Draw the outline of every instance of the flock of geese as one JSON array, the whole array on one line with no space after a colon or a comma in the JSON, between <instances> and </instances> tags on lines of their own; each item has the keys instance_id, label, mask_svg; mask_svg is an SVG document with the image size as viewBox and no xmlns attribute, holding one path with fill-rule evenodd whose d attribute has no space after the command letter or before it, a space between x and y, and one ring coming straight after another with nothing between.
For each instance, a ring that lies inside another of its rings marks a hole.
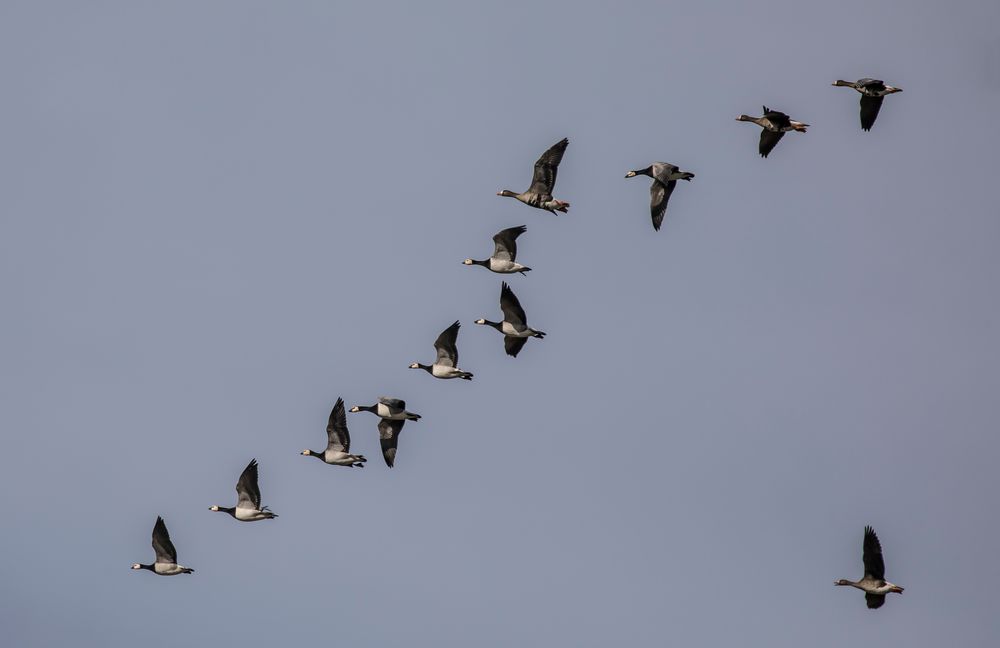
<instances>
[{"instance_id":1,"label":"flock of geese","mask_svg":"<svg viewBox=\"0 0 1000 648\"><path fill-rule=\"evenodd\" d=\"M512 197L529 206L555 214L568 212L571 203L553 197L558 168L569 143L566 137L545 151L535 163L531 185L521 194L504 188L497 196ZM883 606L887 593L903 593L903 588L886 580L881 545L873 527L865 526L863 542L863 577L857 581L841 579L834 582L839 586L851 586L864 591L868 608L875 609ZM481 318L474 323L491 327L503 334L505 352L515 358L530 338L544 339L545 333L528 326L525 311L508 283L502 282L500 294L500 308L504 317L499 322ZM421 416L407 410L405 400L382 396L373 405L353 406L349 412L370 412L380 419L377 425L384 461L390 469L394 465L399 435L406 421L419 421ZM338 398L328 419L326 449L321 451L305 449L300 454L317 458L332 466L365 467L366 457L349 452L351 443L343 398ZM668 202L678 180L690 181L695 175L669 163L655 162L646 168L629 171L626 178L642 175L650 177L650 212L654 230L660 230ZM235 507L211 506L210 511L226 513L237 521L250 522L274 519L278 516L261 503L257 460L251 459L236 483L237 501ZM408 367L423 370L435 378L473 380L473 374L458 367L457 335L461 325L456 320L438 336L434 343L436 358L431 365L414 362ZM528 229L522 225L505 229L494 235L494 253L485 260L464 259L463 264L482 266L495 273L524 275L532 269L517 262L517 238ZM786 114L764 106L762 117L739 116L736 120L753 122L762 128L758 153L766 159L787 131L806 132L808 124L793 120ZM178 564L176 551L162 517L157 517L152 534L155 561L150 564L134 563L132 569L144 569L163 576L194 573L194 569ZM885 96L902 90L875 79L865 78L854 82L839 80L831 85L852 88L860 93L860 122L864 132L872 128Z\"/></svg>"}]
</instances>

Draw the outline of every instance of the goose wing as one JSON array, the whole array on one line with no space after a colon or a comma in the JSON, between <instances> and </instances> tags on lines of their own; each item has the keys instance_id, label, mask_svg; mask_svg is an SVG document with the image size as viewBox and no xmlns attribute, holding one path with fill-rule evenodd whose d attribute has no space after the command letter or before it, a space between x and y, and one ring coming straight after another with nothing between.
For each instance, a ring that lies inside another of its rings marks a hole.
<instances>
[{"instance_id":1,"label":"goose wing","mask_svg":"<svg viewBox=\"0 0 1000 648\"><path fill-rule=\"evenodd\" d=\"M406 408L405 400L383 396L378 397L378 402L392 409L397 409L402 410Z\"/></svg>"},{"instance_id":2,"label":"goose wing","mask_svg":"<svg viewBox=\"0 0 1000 648\"><path fill-rule=\"evenodd\" d=\"M527 230L525 225L504 229L493 236L495 247L493 258L500 260L514 261L516 258L516 238Z\"/></svg>"},{"instance_id":3,"label":"goose wing","mask_svg":"<svg viewBox=\"0 0 1000 648\"><path fill-rule=\"evenodd\" d=\"M787 128L792 124L789 116L781 111L771 110L764 106L763 109L763 117L769 120L775 127L782 128Z\"/></svg>"},{"instance_id":4,"label":"goose wing","mask_svg":"<svg viewBox=\"0 0 1000 648\"><path fill-rule=\"evenodd\" d=\"M517 298L506 282L502 282L500 301L500 306L504 316L504 320L512 324L526 326L526 315Z\"/></svg>"},{"instance_id":5,"label":"goose wing","mask_svg":"<svg viewBox=\"0 0 1000 648\"><path fill-rule=\"evenodd\" d=\"M350 443L349 431L347 425L344 402L342 398L338 398L331 412L327 426L328 444L327 449L349 453Z\"/></svg>"},{"instance_id":6,"label":"goose wing","mask_svg":"<svg viewBox=\"0 0 1000 648\"><path fill-rule=\"evenodd\" d=\"M152 534L152 546L156 556L155 563L162 563L175 564L177 560L175 548L170 538L169 533L162 518L158 516Z\"/></svg>"},{"instance_id":7,"label":"goose wing","mask_svg":"<svg viewBox=\"0 0 1000 648\"><path fill-rule=\"evenodd\" d=\"M860 99L860 120L863 131L869 131L872 127L877 117L883 101L883 96L869 96L863 94Z\"/></svg>"},{"instance_id":8,"label":"goose wing","mask_svg":"<svg viewBox=\"0 0 1000 648\"><path fill-rule=\"evenodd\" d=\"M456 342L458 331L460 327L460 321L455 321L452 325L447 328L439 335L434 344L437 353L437 357L435 363L443 366L458 367L458 354Z\"/></svg>"},{"instance_id":9,"label":"goose wing","mask_svg":"<svg viewBox=\"0 0 1000 648\"><path fill-rule=\"evenodd\" d=\"M785 134L784 130L775 132L764 129L762 129L759 145L759 154L765 159Z\"/></svg>"},{"instance_id":10,"label":"goose wing","mask_svg":"<svg viewBox=\"0 0 1000 648\"><path fill-rule=\"evenodd\" d=\"M237 483L236 488L238 499L237 508L250 508L256 510L260 510L260 503L261 497L258 485L258 467L256 459L252 459L242 473Z\"/></svg>"},{"instance_id":11,"label":"goose wing","mask_svg":"<svg viewBox=\"0 0 1000 648\"><path fill-rule=\"evenodd\" d=\"M668 201L677 183L676 179L663 182L655 177L650 187L650 197L651 201L650 205L652 222L654 230L659 230L664 219Z\"/></svg>"},{"instance_id":12,"label":"goose wing","mask_svg":"<svg viewBox=\"0 0 1000 648\"><path fill-rule=\"evenodd\" d=\"M399 434L405 421L399 420L394 420L380 419L378 425L379 434L381 447L384 459L388 467L392 468L394 464Z\"/></svg>"},{"instance_id":13,"label":"goose wing","mask_svg":"<svg viewBox=\"0 0 1000 648\"><path fill-rule=\"evenodd\" d=\"M527 341L527 338L521 338L509 336L504 336L504 344L506 353L512 357L516 357Z\"/></svg>"},{"instance_id":14,"label":"goose wing","mask_svg":"<svg viewBox=\"0 0 1000 648\"><path fill-rule=\"evenodd\" d=\"M880 581L884 580L884 575L885 569L881 546L878 538L874 530L871 526L866 526L865 530L863 546L863 559L865 572L865 576L873 578Z\"/></svg>"},{"instance_id":15,"label":"goose wing","mask_svg":"<svg viewBox=\"0 0 1000 648\"><path fill-rule=\"evenodd\" d=\"M880 594L866 593L865 596L868 609L876 609L880 607L884 604L885 600L885 594Z\"/></svg>"},{"instance_id":16,"label":"goose wing","mask_svg":"<svg viewBox=\"0 0 1000 648\"><path fill-rule=\"evenodd\" d=\"M556 181L558 167L568 144L568 138L564 138L544 152L534 165L533 177L529 192L541 195L551 195Z\"/></svg>"}]
</instances>

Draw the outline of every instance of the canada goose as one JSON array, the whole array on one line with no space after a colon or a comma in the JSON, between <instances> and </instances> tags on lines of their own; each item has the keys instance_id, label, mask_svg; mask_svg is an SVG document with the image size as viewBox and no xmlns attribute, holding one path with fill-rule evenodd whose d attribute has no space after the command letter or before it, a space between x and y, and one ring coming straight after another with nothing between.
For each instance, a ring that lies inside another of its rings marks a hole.
<instances>
[{"instance_id":1,"label":"canada goose","mask_svg":"<svg viewBox=\"0 0 1000 648\"><path fill-rule=\"evenodd\" d=\"M864 591L868 609L877 609L885 603L885 595L890 592L902 593L905 589L885 580L884 574L885 569L880 542L875 532L871 526L866 526L864 531L863 552L864 575L862 579L856 582L845 579L836 580L834 585L845 586L852 586Z\"/></svg>"},{"instance_id":2,"label":"canada goose","mask_svg":"<svg viewBox=\"0 0 1000 648\"><path fill-rule=\"evenodd\" d=\"M409 412L405 410L406 405L404 400L381 396L376 404L369 406L354 406L349 410L353 413L364 411L368 411L384 419L401 421L410 420L418 420L422 417L417 414Z\"/></svg>"},{"instance_id":3,"label":"canada goose","mask_svg":"<svg viewBox=\"0 0 1000 648\"><path fill-rule=\"evenodd\" d=\"M747 121L755 123L763 128L760 139L759 148L760 155L765 158L782 138L785 132L792 131L806 132L808 124L791 120L787 114L771 110L763 106L763 116L759 118L741 115L735 119L739 121Z\"/></svg>"},{"instance_id":4,"label":"canada goose","mask_svg":"<svg viewBox=\"0 0 1000 648\"><path fill-rule=\"evenodd\" d=\"M460 325L460 321L456 321L439 335L434 344L437 353L437 357L433 365L424 365L420 363L412 363L408 368L417 369L423 369L436 378L447 379L459 378L470 381L473 377L472 373L461 370L457 367L458 361L458 353L456 343L457 336Z\"/></svg>"},{"instance_id":5,"label":"canada goose","mask_svg":"<svg viewBox=\"0 0 1000 648\"><path fill-rule=\"evenodd\" d=\"M502 230L493 236L495 247L494 253L488 260L475 260L468 258L462 262L466 265L480 265L487 268L493 272L502 274L519 273L523 275L532 269L515 262L517 250L516 245L516 240L518 236L526 231L526 226L513 227Z\"/></svg>"},{"instance_id":6,"label":"canada goose","mask_svg":"<svg viewBox=\"0 0 1000 648\"><path fill-rule=\"evenodd\" d=\"M901 88L886 85L882 80L866 78L853 82L838 80L832 86L853 88L861 94L860 103L860 118L862 129L866 131L870 131L878 115L883 99L886 95L901 92Z\"/></svg>"},{"instance_id":7,"label":"canada goose","mask_svg":"<svg viewBox=\"0 0 1000 648\"><path fill-rule=\"evenodd\" d=\"M258 465L256 459L252 459L242 473L236 485L238 499L237 506L228 508L215 505L211 506L209 510L217 512L226 512L238 521L248 522L275 518L277 515L268 510L266 506L261 507L261 496L258 484Z\"/></svg>"},{"instance_id":8,"label":"canada goose","mask_svg":"<svg viewBox=\"0 0 1000 648\"><path fill-rule=\"evenodd\" d=\"M302 451L302 455L315 457L331 465L362 467L367 460L363 455L356 455L350 454L350 437L347 425L344 402L342 398L338 398L330 414L327 429L328 444L326 450L318 452L307 449Z\"/></svg>"},{"instance_id":9,"label":"canada goose","mask_svg":"<svg viewBox=\"0 0 1000 648\"><path fill-rule=\"evenodd\" d=\"M506 189L497 192L498 196L513 197L530 206L546 210L554 214L558 211L567 213L570 203L553 198L552 193L556 181L558 166L568 145L568 138L564 138L545 151L535 163L533 174L532 183L528 190L520 194Z\"/></svg>"},{"instance_id":10,"label":"canada goose","mask_svg":"<svg viewBox=\"0 0 1000 648\"><path fill-rule=\"evenodd\" d=\"M500 322L495 322L482 318L475 321L476 324L491 326L504 334L504 342L506 353L515 358L529 337L545 338L546 333L529 328L526 323L526 315L517 298L505 281L501 287L500 306L505 318Z\"/></svg>"},{"instance_id":11,"label":"canada goose","mask_svg":"<svg viewBox=\"0 0 1000 648\"><path fill-rule=\"evenodd\" d=\"M168 576L193 573L194 569L182 566L177 564L176 551L162 517L158 516L152 532L152 546L156 556L154 564L146 564L136 563L132 565L131 569L145 569L159 575Z\"/></svg>"},{"instance_id":12,"label":"canada goose","mask_svg":"<svg viewBox=\"0 0 1000 648\"><path fill-rule=\"evenodd\" d=\"M694 177L693 173L681 171L677 166L662 162L654 162L651 166L638 170L629 171L624 178L630 178L639 175L650 176L653 180L650 186L651 210L652 223L655 231L659 230L665 215L668 201L676 185L677 180L689 180Z\"/></svg>"}]
</instances>

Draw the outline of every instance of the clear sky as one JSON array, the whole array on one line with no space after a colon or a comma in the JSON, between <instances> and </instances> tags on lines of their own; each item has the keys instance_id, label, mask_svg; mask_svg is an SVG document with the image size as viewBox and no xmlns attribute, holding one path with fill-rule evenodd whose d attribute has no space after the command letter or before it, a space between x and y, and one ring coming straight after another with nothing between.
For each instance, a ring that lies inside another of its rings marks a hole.
<instances>
[{"instance_id":1,"label":"clear sky","mask_svg":"<svg viewBox=\"0 0 1000 648\"><path fill-rule=\"evenodd\" d=\"M852 641L908 647L995 646L1000 633L997 493L1000 489L997 145L1000 141L1000 3L984 2L496 2L7 2L0 3L0 298L4 312L0 350L0 639L5 646L525 646L843 646ZM323 447L326 418L335 398L366 405L382 394L402 397L423 420L405 425L394 470L382 464L373 415L348 415L355 449L371 458L364 470L329 467L298 452ZM549 333L509 359L497 332L471 322L497 316L501 276L459 262L491 253L493 232L521 224L520 259L535 271L509 279L532 324ZM525 190L537 155L564 136L571 138L554 193L573 207L558 217L494 195L501 188ZM867 523L881 536L889 579L907 588L873 613L860 592L831 584L862 576L861 539ZM674 192L662 231L651 230L647 179L622 176L655 160L674 162L697 175ZM256 456L264 498L280 519L243 525L207 507L233 504L238 472ZM807 134L789 133L766 161L757 156L758 127L733 120L763 103L812 125ZM457 318L462 365L475 381L439 381L406 365L433 359L432 341ZM159 578L128 566L153 559L149 532L162 514L191 576ZM829 84L869 75L905 89L886 100L873 131L860 131L857 93Z\"/></svg>"}]
</instances>

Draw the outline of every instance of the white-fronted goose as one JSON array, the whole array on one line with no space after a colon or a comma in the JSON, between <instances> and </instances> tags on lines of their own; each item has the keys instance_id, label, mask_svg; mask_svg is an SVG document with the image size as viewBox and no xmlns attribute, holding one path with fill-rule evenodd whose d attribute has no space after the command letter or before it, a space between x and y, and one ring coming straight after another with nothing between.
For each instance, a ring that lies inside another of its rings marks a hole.
<instances>
[{"instance_id":1,"label":"white-fronted goose","mask_svg":"<svg viewBox=\"0 0 1000 648\"><path fill-rule=\"evenodd\" d=\"M886 594L891 592L902 593L905 589L886 580L885 579L885 567L880 542L875 532L871 526L866 526L864 531L863 552L864 575L862 579L856 582L845 579L837 580L834 584L840 586L852 586L865 592L865 596L868 608L877 609L884 604Z\"/></svg>"},{"instance_id":2,"label":"white-fronted goose","mask_svg":"<svg viewBox=\"0 0 1000 648\"><path fill-rule=\"evenodd\" d=\"M529 337L544 338L546 334L528 327L526 323L526 315L517 298L505 281L501 287L500 304L504 317L503 322L495 322L482 318L475 321L476 324L487 325L492 327L503 333L505 350L508 355L516 357Z\"/></svg>"},{"instance_id":3,"label":"white-fronted goose","mask_svg":"<svg viewBox=\"0 0 1000 648\"><path fill-rule=\"evenodd\" d=\"M890 94L901 92L901 88L886 85L882 80L866 78L853 82L838 80L832 86L853 88L861 94L860 103L860 118L862 129L866 131L870 131L878 115L884 97Z\"/></svg>"},{"instance_id":4,"label":"white-fronted goose","mask_svg":"<svg viewBox=\"0 0 1000 648\"><path fill-rule=\"evenodd\" d=\"M344 402L342 398L338 398L330 414L327 429L328 444L325 451L318 452L307 449L302 451L302 455L315 457L331 465L362 467L367 460L363 455L350 454L350 434L347 426Z\"/></svg>"},{"instance_id":5,"label":"white-fronted goose","mask_svg":"<svg viewBox=\"0 0 1000 648\"><path fill-rule=\"evenodd\" d=\"M236 507L221 507L217 505L210 506L211 511L227 513L238 521L249 522L275 518L277 515L273 513L265 506L261 506L261 495L258 485L258 465L256 459L252 459L242 473L236 485L236 489L238 496L238 501Z\"/></svg>"},{"instance_id":6,"label":"white-fronted goose","mask_svg":"<svg viewBox=\"0 0 1000 648\"><path fill-rule=\"evenodd\" d=\"M655 162L651 165L643 169L629 171L624 178L630 178L639 175L644 175L652 178L650 189L651 204L650 208L653 227L657 232L660 228L666 211L668 201L679 179L689 181L694 177L693 173L682 171L677 166L662 162Z\"/></svg>"},{"instance_id":7,"label":"white-fronted goose","mask_svg":"<svg viewBox=\"0 0 1000 648\"><path fill-rule=\"evenodd\" d=\"M808 124L791 120L787 114L777 111L771 110L763 106L763 117L751 117L744 114L736 118L737 121L748 121L761 126L763 130L760 137L759 150L760 155L765 158L782 138L785 132L792 131L806 132Z\"/></svg>"},{"instance_id":8,"label":"white-fronted goose","mask_svg":"<svg viewBox=\"0 0 1000 648\"><path fill-rule=\"evenodd\" d=\"M468 258L462 262L466 265L479 265L487 268L493 272L502 274L519 273L523 275L532 269L516 262L517 247L516 249L516 238L526 231L526 226L523 225L502 230L493 236L495 247L494 253L490 258L483 260L475 260Z\"/></svg>"},{"instance_id":9,"label":"white-fronted goose","mask_svg":"<svg viewBox=\"0 0 1000 648\"><path fill-rule=\"evenodd\" d=\"M568 145L568 138L564 138L545 151L534 165L532 184L526 192L518 193L505 189L496 193L500 196L513 197L526 204L552 213L561 212L566 212L571 205L567 202L555 199L552 195L557 175L558 166Z\"/></svg>"},{"instance_id":10,"label":"white-fronted goose","mask_svg":"<svg viewBox=\"0 0 1000 648\"><path fill-rule=\"evenodd\" d=\"M437 354L434 364L430 365L424 365L420 363L412 363L409 367L415 369L423 369L436 378L445 379L459 378L470 381L474 374L462 370L457 367L458 361L458 353L456 343L460 322L456 321L440 333L434 344Z\"/></svg>"},{"instance_id":11,"label":"white-fronted goose","mask_svg":"<svg viewBox=\"0 0 1000 648\"><path fill-rule=\"evenodd\" d=\"M162 517L158 516L154 525L152 536L152 544L155 554L155 562L151 564L134 563L131 569L144 569L149 570L158 575L168 576L193 573L194 569L177 564L176 551Z\"/></svg>"}]
</instances>

